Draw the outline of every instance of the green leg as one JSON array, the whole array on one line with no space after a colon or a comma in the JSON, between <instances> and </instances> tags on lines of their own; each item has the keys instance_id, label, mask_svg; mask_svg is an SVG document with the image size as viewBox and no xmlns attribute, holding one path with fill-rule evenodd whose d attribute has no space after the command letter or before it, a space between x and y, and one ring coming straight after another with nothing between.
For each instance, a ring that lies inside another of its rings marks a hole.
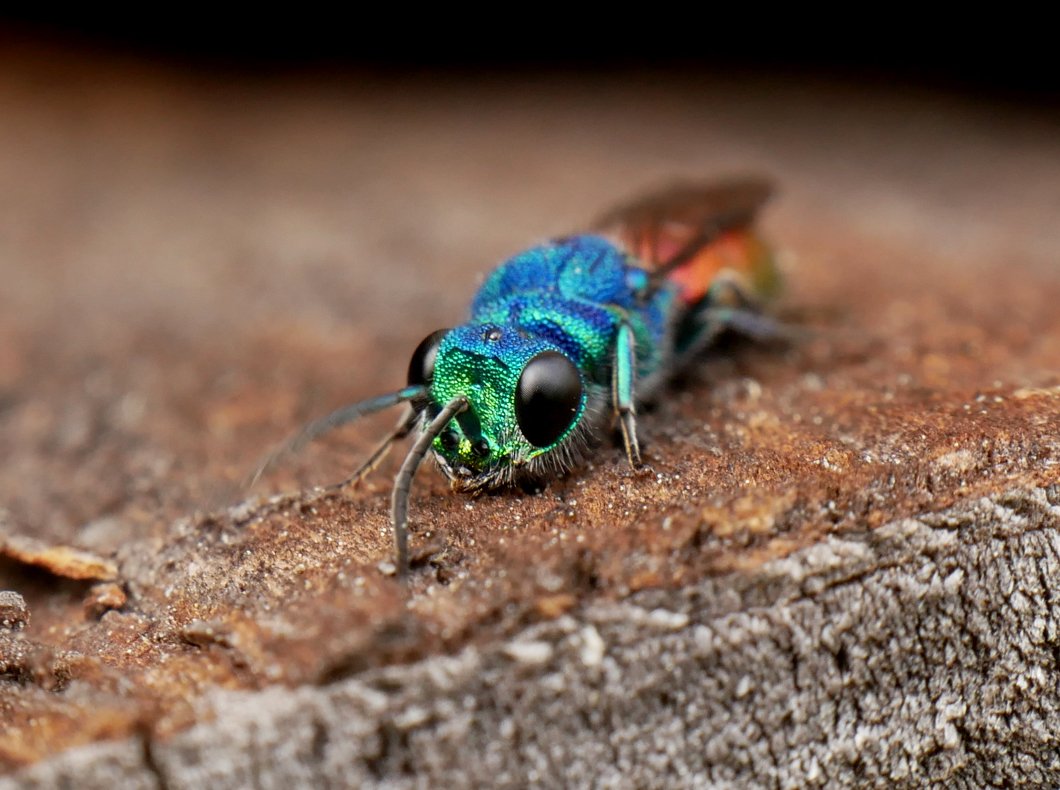
<instances>
[{"instance_id":1,"label":"green leg","mask_svg":"<svg viewBox=\"0 0 1060 790\"><path fill-rule=\"evenodd\" d=\"M641 462L639 446L636 433L634 390L635 368L635 341L633 331L630 325L623 322L619 327L616 339L615 353L612 369L612 396L614 410L619 419L625 448L630 465L635 468L640 466Z\"/></svg>"}]
</instances>

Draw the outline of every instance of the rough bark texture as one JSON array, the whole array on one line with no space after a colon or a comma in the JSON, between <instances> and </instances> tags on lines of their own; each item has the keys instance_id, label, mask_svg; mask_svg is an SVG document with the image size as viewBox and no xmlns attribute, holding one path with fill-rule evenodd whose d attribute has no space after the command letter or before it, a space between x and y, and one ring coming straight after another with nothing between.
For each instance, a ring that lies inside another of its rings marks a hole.
<instances>
[{"instance_id":1,"label":"rough bark texture","mask_svg":"<svg viewBox=\"0 0 1060 790\"><path fill-rule=\"evenodd\" d=\"M1060 139L1055 118L934 96L868 95L841 87L718 82L661 85L612 82L442 84L204 78L8 49L0 62L0 560L0 787L370 785L969 786L1060 783L1060 288ZM276 473L269 484L288 493L244 499L236 482L274 441L309 416L401 383L408 354L427 331L459 321L480 272L537 238L567 231L640 187L674 177L751 170L775 175L783 194L763 221L787 252L788 292L778 311L812 332L788 350L728 345L683 378L640 422L649 469L630 473L620 450L604 440L591 464L541 490L469 499L450 493L433 469L421 472L412 501L416 569L407 592L386 574L388 471L343 494L303 488L340 478L388 424L378 419Z\"/></svg>"},{"instance_id":2,"label":"rough bark texture","mask_svg":"<svg viewBox=\"0 0 1060 790\"><path fill-rule=\"evenodd\" d=\"M630 786L914 787L944 783L953 786L1056 786L1060 781L1060 706L1056 683L1060 651L1060 609L1052 591L1060 571L1060 486L981 499L929 516L892 522L872 531L833 537L764 565L753 577L734 573L673 590L642 592L622 601L588 603L576 612L526 629L515 638L315 687L208 695L210 720L161 743L148 746L142 738L74 750L22 774L27 786L102 786L119 780L122 787L461 786L587 785Z\"/></svg>"}]
</instances>

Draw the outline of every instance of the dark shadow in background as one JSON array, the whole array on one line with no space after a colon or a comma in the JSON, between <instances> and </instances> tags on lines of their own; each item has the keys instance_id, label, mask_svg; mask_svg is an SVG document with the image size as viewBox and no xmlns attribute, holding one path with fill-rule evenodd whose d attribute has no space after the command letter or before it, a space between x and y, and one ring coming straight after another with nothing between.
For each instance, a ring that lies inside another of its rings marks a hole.
<instances>
[{"instance_id":1,"label":"dark shadow in background","mask_svg":"<svg viewBox=\"0 0 1060 790\"><path fill-rule=\"evenodd\" d=\"M788 10L789 19L780 19L765 5L732 9L697 7L695 16L682 20L680 6L646 5L622 20L613 9L604 20L538 6L495 6L491 16L448 8L430 10L377 4L360 10L352 4L331 17L309 8L288 8L276 19L256 10L241 17L220 7L196 12L180 6L151 8L151 19L99 8L66 11L59 18L40 11L0 12L0 47L7 41L65 49L73 55L102 52L207 71L263 74L352 69L406 77L424 73L454 76L542 74L559 77L572 74L631 71L686 78L697 74L829 79L903 88L925 88L1034 105L1060 107L1060 64L1047 22L998 13L995 18L978 20L962 12L931 20L926 10L863 7L855 17L848 11L813 19Z\"/></svg>"}]
</instances>

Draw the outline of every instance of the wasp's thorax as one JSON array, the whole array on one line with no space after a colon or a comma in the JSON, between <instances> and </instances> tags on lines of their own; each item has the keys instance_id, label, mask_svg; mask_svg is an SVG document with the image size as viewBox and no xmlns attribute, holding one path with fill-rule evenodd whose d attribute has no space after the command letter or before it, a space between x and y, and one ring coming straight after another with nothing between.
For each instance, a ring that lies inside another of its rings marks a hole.
<instances>
[{"instance_id":1,"label":"wasp's thorax","mask_svg":"<svg viewBox=\"0 0 1060 790\"><path fill-rule=\"evenodd\" d=\"M436 415L444 404L457 397L465 397L469 407L454 418L431 446L442 467L459 488L478 488L510 482L530 461L560 446L576 428L586 406L586 388L579 370L567 356L545 339L516 329L477 323L431 334L416 351L410 366L410 383L424 383L429 386L428 417Z\"/></svg>"}]
</instances>

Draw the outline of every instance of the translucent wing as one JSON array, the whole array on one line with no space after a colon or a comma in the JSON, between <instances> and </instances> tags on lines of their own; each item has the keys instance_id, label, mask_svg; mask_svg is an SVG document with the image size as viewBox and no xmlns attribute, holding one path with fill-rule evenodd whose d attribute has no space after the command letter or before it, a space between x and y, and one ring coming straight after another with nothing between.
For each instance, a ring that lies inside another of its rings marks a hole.
<instances>
[{"instance_id":1,"label":"translucent wing","mask_svg":"<svg viewBox=\"0 0 1060 790\"><path fill-rule=\"evenodd\" d=\"M750 230L757 213L773 192L770 183L761 179L743 179L723 182L701 183L679 183L635 199L608 212L596 221L594 230L611 238L641 262L656 283L668 278L680 280L687 299L691 300L705 291L713 277L723 268L729 268L758 279L773 262L763 260L764 247Z\"/></svg>"},{"instance_id":2,"label":"translucent wing","mask_svg":"<svg viewBox=\"0 0 1060 790\"><path fill-rule=\"evenodd\" d=\"M665 267L682 251L689 257L726 231L747 227L772 193L772 188L767 181L758 178L722 182L702 183L679 183L648 194L616 207L598 219L594 226L594 230L616 237L649 267Z\"/></svg>"}]
</instances>

